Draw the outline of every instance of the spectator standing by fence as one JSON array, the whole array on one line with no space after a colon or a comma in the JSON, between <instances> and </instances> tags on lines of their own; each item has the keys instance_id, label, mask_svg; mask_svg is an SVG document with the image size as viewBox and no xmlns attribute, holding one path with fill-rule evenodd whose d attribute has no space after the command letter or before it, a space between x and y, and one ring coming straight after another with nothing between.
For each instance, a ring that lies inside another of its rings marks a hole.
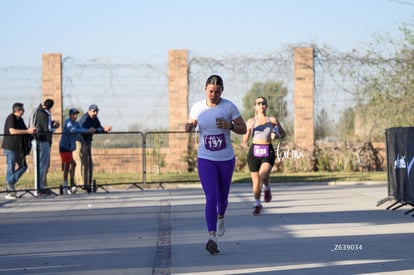
<instances>
[{"instance_id":1,"label":"spectator standing by fence","mask_svg":"<svg viewBox=\"0 0 414 275\"><path fill-rule=\"evenodd\" d=\"M257 97L254 104L255 112L255 117L247 119L247 132L243 136L243 142L247 143L252 136L251 144L248 153L247 160L251 176L253 193L255 201L253 215L259 215L262 209L261 199L261 192L263 187L264 195L264 201L269 203L272 199L271 189L269 184L270 178L270 173L275 161L275 154L272 141L275 137L280 138L285 137L285 132L283 128L275 117L266 115L268 104L265 97Z\"/></svg>"},{"instance_id":2,"label":"spectator standing by fence","mask_svg":"<svg viewBox=\"0 0 414 275\"><path fill-rule=\"evenodd\" d=\"M91 187L93 176L92 146L93 134L88 133L78 135L77 144L77 148L75 154L75 161L80 159L81 166L77 165L76 172L76 179L78 185L81 181L83 176L83 185L85 190L91 193ZM100 121L98 117L99 108L95 103L89 106L87 113L86 111L83 115L79 121L80 126L87 129L94 128L96 133L106 133L112 131L112 126L103 126Z\"/></svg>"},{"instance_id":3,"label":"spectator standing by fence","mask_svg":"<svg viewBox=\"0 0 414 275\"><path fill-rule=\"evenodd\" d=\"M15 102L12 107L12 112L6 119L4 127L4 135L2 143L3 152L6 157L7 167L5 181L7 193L5 199L13 199L17 198L15 189L15 185L28 168L26 160L26 155L30 153L30 140L32 134L36 133L36 127L27 128L22 116L24 113L24 103Z\"/></svg>"},{"instance_id":4,"label":"spectator standing by fence","mask_svg":"<svg viewBox=\"0 0 414 275\"><path fill-rule=\"evenodd\" d=\"M228 199L235 163L235 156L231 142L231 131L243 135L246 131L246 125L236 105L231 101L221 97L224 88L222 78L217 75L211 75L207 80L205 86L206 99L196 102L191 109L188 120L185 126L185 131L190 132L198 126L200 131L200 143L198 149L198 170L199 176L206 199L205 214L209 238L206 244L206 249L212 254L219 253L218 245L216 236L223 236L225 232L224 219L225 214L228 204Z\"/></svg>"},{"instance_id":5,"label":"spectator standing by fence","mask_svg":"<svg viewBox=\"0 0 414 275\"><path fill-rule=\"evenodd\" d=\"M68 192L68 175L70 179L71 190L73 193L74 181L74 175L76 164L75 160L73 158L73 152L76 148L76 140L78 134L92 134L95 132L95 128L92 127L88 129L81 127L77 120L79 112L76 108L69 109L69 117L65 120L63 125L62 134L59 146L59 150L63 165L63 179L62 192L65 196Z\"/></svg>"},{"instance_id":6,"label":"spectator standing by fence","mask_svg":"<svg viewBox=\"0 0 414 275\"><path fill-rule=\"evenodd\" d=\"M51 99L46 99L38 108L33 119L35 127L37 128L37 132L35 136L35 145L33 149L37 152L33 154L34 158L35 168L37 172L37 194L49 194L44 190L47 185L47 177L48 171L50 164L50 157L53 133L60 127L60 123L52 119L51 110L54 105L54 101Z\"/></svg>"}]
</instances>

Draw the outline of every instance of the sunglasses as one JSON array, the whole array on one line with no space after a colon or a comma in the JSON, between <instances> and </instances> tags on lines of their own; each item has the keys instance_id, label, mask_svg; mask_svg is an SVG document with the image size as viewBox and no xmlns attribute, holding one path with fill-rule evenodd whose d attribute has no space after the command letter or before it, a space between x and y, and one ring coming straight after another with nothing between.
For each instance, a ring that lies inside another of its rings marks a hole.
<instances>
[{"instance_id":1,"label":"sunglasses","mask_svg":"<svg viewBox=\"0 0 414 275\"><path fill-rule=\"evenodd\" d=\"M261 105L265 106L268 104L264 101L260 101L255 103L257 104L255 105Z\"/></svg>"}]
</instances>

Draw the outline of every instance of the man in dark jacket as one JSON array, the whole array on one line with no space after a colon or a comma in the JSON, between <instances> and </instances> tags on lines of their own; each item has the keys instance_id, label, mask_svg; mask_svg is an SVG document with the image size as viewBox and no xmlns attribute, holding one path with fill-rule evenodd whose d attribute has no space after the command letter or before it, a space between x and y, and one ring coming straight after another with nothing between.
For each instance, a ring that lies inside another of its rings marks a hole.
<instances>
[{"instance_id":1,"label":"man in dark jacket","mask_svg":"<svg viewBox=\"0 0 414 275\"><path fill-rule=\"evenodd\" d=\"M2 144L3 151L6 158L7 165L6 178L5 176L7 194L6 199L16 199L15 185L20 178L25 172L27 170L26 155L30 153L30 136L37 131L35 127L27 128L22 117L24 110L24 105L18 102L13 104L12 111L6 119L4 127L4 136ZM17 169L15 168L17 163Z\"/></svg>"},{"instance_id":2,"label":"man in dark jacket","mask_svg":"<svg viewBox=\"0 0 414 275\"><path fill-rule=\"evenodd\" d=\"M50 163L50 153L52 141L52 137L53 133L56 129L60 127L59 122L52 120L51 111L52 106L53 108L54 102L52 99L46 99L43 104L40 105L36 112L34 122L37 129L36 140L36 154L33 154L34 158L34 162L36 165L37 179L37 186L38 192L40 195L47 184L47 175Z\"/></svg>"},{"instance_id":3,"label":"man in dark jacket","mask_svg":"<svg viewBox=\"0 0 414 275\"><path fill-rule=\"evenodd\" d=\"M79 154L81 166L76 166L76 176L78 185L82 180L82 173L83 175L83 184L85 189L89 192L91 192L91 186L93 175L93 164L91 152L91 148L92 144L93 134L79 134L77 142L77 150L79 150ZM91 129L89 128L94 128L96 133L104 133L112 131L112 126L103 127L98 117L99 108L95 103L89 106L88 112L84 113L79 122L82 128Z\"/></svg>"}]
</instances>

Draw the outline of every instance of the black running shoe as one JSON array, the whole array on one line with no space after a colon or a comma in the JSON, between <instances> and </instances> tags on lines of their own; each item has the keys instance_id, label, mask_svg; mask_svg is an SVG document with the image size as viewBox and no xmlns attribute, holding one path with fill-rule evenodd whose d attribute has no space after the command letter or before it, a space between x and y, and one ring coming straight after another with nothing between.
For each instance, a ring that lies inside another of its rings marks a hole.
<instances>
[{"instance_id":1,"label":"black running shoe","mask_svg":"<svg viewBox=\"0 0 414 275\"><path fill-rule=\"evenodd\" d=\"M206 250L210 252L208 253L215 254L216 254L220 252L218 249L218 247L216 241L212 239L209 239L206 245Z\"/></svg>"},{"instance_id":2,"label":"black running shoe","mask_svg":"<svg viewBox=\"0 0 414 275\"><path fill-rule=\"evenodd\" d=\"M255 216L260 215L262 209L262 205L257 205L252 208L254 208L253 215Z\"/></svg>"},{"instance_id":3,"label":"black running shoe","mask_svg":"<svg viewBox=\"0 0 414 275\"><path fill-rule=\"evenodd\" d=\"M272 195L270 187L269 189L264 191L264 201L267 202L271 202L272 198Z\"/></svg>"}]
</instances>

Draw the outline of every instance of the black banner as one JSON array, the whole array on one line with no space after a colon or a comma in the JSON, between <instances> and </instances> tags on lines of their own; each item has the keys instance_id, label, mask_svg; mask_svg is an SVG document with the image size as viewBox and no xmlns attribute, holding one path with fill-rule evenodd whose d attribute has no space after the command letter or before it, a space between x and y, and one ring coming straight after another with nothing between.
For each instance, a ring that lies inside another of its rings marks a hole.
<instances>
[{"instance_id":1,"label":"black banner","mask_svg":"<svg viewBox=\"0 0 414 275\"><path fill-rule=\"evenodd\" d=\"M387 162L388 184L388 195L393 197L398 201L409 204L414 206L414 150L414 127L397 127L386 129Z\"/></svg>"}]
</instances>

